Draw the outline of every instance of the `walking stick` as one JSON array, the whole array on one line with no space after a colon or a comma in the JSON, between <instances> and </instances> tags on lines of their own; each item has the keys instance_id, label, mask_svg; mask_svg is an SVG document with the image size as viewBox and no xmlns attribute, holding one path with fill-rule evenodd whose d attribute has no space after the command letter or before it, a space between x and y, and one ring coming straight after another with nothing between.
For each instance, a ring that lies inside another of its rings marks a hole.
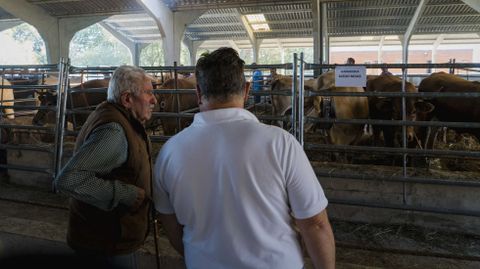
<instances>
[{"instance_id":1,"label":"walking stick","mask_svg":"<svg viewBox=\"0 0 480 269\"><path fill-rule=\"evenodd\" d=\"M155 210L153 206L151 206L152 210L151 210L153 221L154 228L153 226L154 236L155 253L157 269L160 269L159 251L158 244L158 224L157 226L158 221L155 215Z\"/></svg>"}]
</instances>

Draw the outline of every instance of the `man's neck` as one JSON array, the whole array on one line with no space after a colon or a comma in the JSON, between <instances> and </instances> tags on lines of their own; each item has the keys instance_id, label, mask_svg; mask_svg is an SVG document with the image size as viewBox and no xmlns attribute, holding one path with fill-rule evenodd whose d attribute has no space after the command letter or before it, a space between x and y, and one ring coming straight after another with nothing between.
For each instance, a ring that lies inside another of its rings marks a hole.
<instances>
[{"instance_id":1,"label":"man's neck","mask_svg":"<svg viewBox=\"0 0 480 269\"><path fill-rule=\"evenodd\" d=\"M244 108L244 103L243 98L239 98L225 102L221 102L209 101L202 100L202 104L199 105L200 110L201 112L218 109L233 108Z\"/></svg>"}]
</instances>

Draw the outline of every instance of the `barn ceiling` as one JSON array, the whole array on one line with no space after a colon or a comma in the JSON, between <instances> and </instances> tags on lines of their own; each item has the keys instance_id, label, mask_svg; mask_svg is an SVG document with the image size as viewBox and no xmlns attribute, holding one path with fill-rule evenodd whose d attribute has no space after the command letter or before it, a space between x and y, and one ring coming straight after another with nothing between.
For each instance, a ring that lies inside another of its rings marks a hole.
<instances>
[{"instance_id":1,"label":"barn ceiling","mask_svg":"<svg viewBox=\"0 0 480 269\"><path fill-rule=\"evenodd\" d=\"M262 13L270 27L269 31L254 32L255 38L273 40L281 47L284 41L298 44L301 40L311 43L313 32L313 6L318 2L310 0L273 1L269 0L162 0L164 4L174 12L193 10L205 10L204 14L187 27L185 37L191 40L212 42L225 40L240 47L248 40L247 26L242 22L242 15ZM382 36L404 35L421 0L352 0L348 1L336 0L319 0L325 2L326 8L328 33L333 42L360 42L359 36L372 36L372 40L363 40L367 43L380 40ZM108 27L134 42L149 43L159 40L161 36L154 21L146 12L138 0L26 0L41 8L51 15L58 18L96 15L111 16L103 22ZM477 37L480 32L480 13L460 0L428 0L426 9L420 17L413 34L431 36L431 43L435 42L440 34L460 34ZM0 8L0 23L15 20L13 16Z\"/></svg>"}]
</instances>

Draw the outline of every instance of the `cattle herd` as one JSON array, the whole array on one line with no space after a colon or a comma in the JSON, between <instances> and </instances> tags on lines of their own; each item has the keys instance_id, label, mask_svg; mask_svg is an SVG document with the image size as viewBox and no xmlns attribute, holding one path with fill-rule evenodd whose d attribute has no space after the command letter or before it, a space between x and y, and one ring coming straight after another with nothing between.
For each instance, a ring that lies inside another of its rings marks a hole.
<instances>
[{"instance_id":1,"label":"cattle herd","mask_svg":"<svg viewBox=\"0 0 480 269\"><path fill-rule=\"evenodd\" d=\"M451 98L433 96L420 98L421 95L405 97L405 103L399 95L389 96L374 95L338 96L324 96L321 92L376 93L402 93L402 79L397 76L389 74L368 77L366 87L335 87L334 71L329 71L314 79L304 80L305 93L304 114L306 118L304 130L306 134L322 134L322 139L316 142L334 145L351 146L362 145L391 148L400 148L405 143L408 148L433 149L435 134L440 128L433 128L417 124L407 125L403 134L401 124L388 124L389 121L400 121L404 118L410 122L418 121L427 122L431 121L452 122L478 122L480 115L479 97L474 98L456 97ZM186 78L168 79L158 84L156 93L158 104L152 121L147 124L149 128L159 130L164 136L171 136L190 124L193 114L198 110L196 97L193 91L195 87L195 78L191 76ZM76 112L67 114L67 120L77 129L83 124L88 113L84 112L92 109L107 98L105 90L108 85L108 79L93 79L73 87L67 101L67 109ZM418 86L406 81L404 86L407 93L480 92L480 82L466 80L456 75L441 72L434 73L422 80ZM283 116L292 113L291 95L278 93L291 91L293 77L275 74L269 83L270 91L269 113L273 116ZM47 123L55 123L55 110L39 109L32 121L32 125L43 125ZM56 91L42 90L37 93L41 106L55 106L57 101ZM480 129L455 127L450 129L458 133L469 133L478 141L480 137ZM12 91L5 87L2 91L2 105L11 106L13 102ZM266 123L280 126L288 129L290 125L284 120L271 120ZM13 118L13 108L9 108L4 111L7 117ZM371 120L370 125L359 121L351 123L351 120ZM178 94L171 89L191 89L192 91L182 91ZM9 85L7 80L3 80L4 85ZM316 121L311 119L321 119Z\"/></svg>"},{"instance_id":2,"label":"cattle herd","mask_svg":"<svg viewBox=\"0 0 480 269\"><path fill-rule=\"evenodd\" d=\"M366 97L356 96L337 96L329 97L321 96L321 92L327 91L332 92L354 92L359 93L366 92L389 93L402 91L402 79L394 75L368 76L366 87L335 87L334 74L332 70L316 78L305 82L305 90L319 93L319 95L307 97L304 103L312 105L315 112L310 113L320 118L340 119L353 119L394 120L402 120L402 98L397 96L392 97L375 95ZM428 121L435 120L445 122L477 122L480 118L480 109L478 105L480 98L453 97L422 97L405 97L405 120L410 121ZM405 82L405 93L462 93L469 92L480 93L480 83L476 81L469 81L455 75L442 72L434 73L422 80L418 87L409 82ZM344 124L334 123L328 126L329 143L340 145L355 145L359 143L367 130L364 126L356 124ZM370 125L372 132L372 145L391 147L402 147L398 134L401 127L384 124L374 124ZM413 125L406 127L406 137L409 147L431 148L433 142L427 136L425 127ZM273 113L284 113L291 104L290 98L272 95ZM272 82L272 93L291 88L291 79L280 75ZM468 132L480 139L480 130L473 128L454 128L459 133ZM326 111L325 106L331 107ZM330 112L325 116L325 111ZM341 129L338 125L344 125Z\"/></svg>"}]
</instances>

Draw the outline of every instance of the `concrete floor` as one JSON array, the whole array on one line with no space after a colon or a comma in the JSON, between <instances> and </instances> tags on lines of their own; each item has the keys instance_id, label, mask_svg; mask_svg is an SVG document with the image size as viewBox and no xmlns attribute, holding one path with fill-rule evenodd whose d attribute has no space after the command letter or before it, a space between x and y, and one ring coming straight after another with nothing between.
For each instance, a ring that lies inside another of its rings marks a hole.
<instances>
[{"instance_id":1,"label":"concrete floor","mask_svg":"<svg viewBox=\"0 0 480 269\"><path fill-rule=\"evenodd\" d=\"M65 243L65 237L68 213L66 197L46 191L41 191L37 189L0 184L0 268L29 268L43 264L52 268L73 268L71 264L81 265L81 261L77 261L71 257L72 252ZM401 268L480 268L480 250L470 255L476 256L477 260L465 260L450 258L386 252L379 250L357 249L349 247L344 244L353 234L353 229L337 229L335 235L337 239L337 268L344 269ZM167 269L174 268L185 268L182 258L171 248L166 238L161 237L159 243L161 268ZM140 268L151 269L156 268L155 262L153 237L149 236L145 245L140 251L139 260ZM478 248L480 241L473 238L470 244L472 248ZM12 262L12 258L21 255L20 259L13 260L14 265L5 262ZM396 237L394 242L385 242L392 245L400 239ZM411 244L412 250L415 250L415 245ZM306 268L312 268L308 263ZM70 262L69 266L63 265Z\"/></svg>"}]
</instances>

